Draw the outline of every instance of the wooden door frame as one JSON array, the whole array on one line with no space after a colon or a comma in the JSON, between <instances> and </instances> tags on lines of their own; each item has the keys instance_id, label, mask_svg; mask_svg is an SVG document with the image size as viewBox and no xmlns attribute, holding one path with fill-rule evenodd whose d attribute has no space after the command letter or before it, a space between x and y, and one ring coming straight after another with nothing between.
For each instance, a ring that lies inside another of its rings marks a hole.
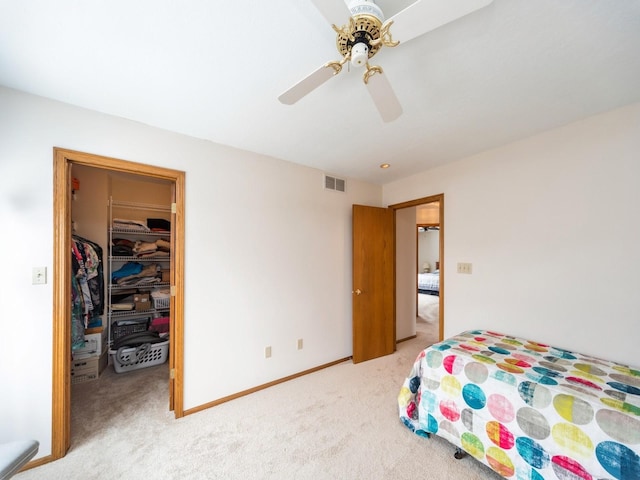
<instances>
[{"instance_id":1,"label":"wooden door frame","mask_svg":"<svg viewBox=\"0 0 640 480\"><path fill-rule=\"evenodd\" d=\"M54 147L53 162L53 208L54 237L53 274L53 354L52 377L52 446L51 461L64 457L70 446L71 438L71 389L69 356L71 329L69 319L71 308L71 198L72 194L71 177L71 168L73 164L167 180L174 183L176 211L174 226L173 263L171 283L176 292L171 298L170 368L173 385L173 406L176 419L184 416L183 394L184 326L184 216L185 172Z\"/></svg>"},{"instance_id":2,"label":"wooden door frame","mask_svg":"<svg viewBox=\"0 0 640 480\"><path fill-rule=\"evenodd\" d=\"M389 205L389 208L394 209L394 225L396 216L397 210L408 208L430 203L439 202L439 220L440 224L439 245L440 268L439 291L439 341L444 340L444 292L445 288L444 275L444 229L445 225L444 210L444 194L442 193L397 204ZM395 296L394 294L394 320L395 318ZM394 264L396 259L394 254Z\"/></svg>"}]
</instances>

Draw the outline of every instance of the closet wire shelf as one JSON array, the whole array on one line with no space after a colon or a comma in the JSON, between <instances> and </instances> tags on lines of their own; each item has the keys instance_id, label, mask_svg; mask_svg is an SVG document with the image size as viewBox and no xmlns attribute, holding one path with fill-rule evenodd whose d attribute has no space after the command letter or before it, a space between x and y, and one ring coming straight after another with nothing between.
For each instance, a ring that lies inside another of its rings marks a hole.
<instances>
[{"instance_id":1,"label":"closet wire shelf","mask_svg":"<svg viewBox=\"0 0 640 480\"><path fill-rule=\"evenodd\" d=\"M156 302L150 297L149 308L141 307L137 302L133 308L112 308L114 296L124 294L126 290L134 290L151 293L159 289L168 289L172 285L166 279L157 281L150 280L122 285L109 282L108 287L109 296L107 317L109 332L109 347L112 347L114 341L124 335L148 330L150 319L165 316L170 309L168 298L165 306L163 302ZM115 209L122 213L123 218L145 218L156 217L153 212L161 213L160 218L167 219L163 214L172 213L171 205L160 205L116 200L109 198L109 246L113 245L114 237L121 237L132 241L148 239L150 243L162 239L170 242L172 234L169 230L158 231L135 228L128 228L124 226L113 226ZM166 346L159 344L152 349L143 357L134 353L132 358L123 359L127 365L118 364L116 370L126 371L162 363L167 360L168 340ZM118 265L128 262L138 262L146 264L154 263L171 268L172 256L170 252L168 254L134 255L108 255L109 265L109 277ZM136 316L145 317L145 321L140 324L136 324ZM133 359L133 364L129 365Z\"/></svg>"},{"instance_id":2,"label":"closet wire shelf","mask_svg":"<svg viewBox=\"0 0 640 480\"><path fill-rule=\"evenodd\" d=\"M170 232L148 231L136 229L128 229L116 227L110 227L109 230L113 233L118 233L130 235L134 235L141 234L146 236L157 237L166 237L170 236Z\"/></svg>"},{"instance_id":3,"label":"closet wire shelf","mask_svg":"<svg viewBox=\"0 0 640 480\"><path fill-rule=\"evenodd\" d=\"M169 256L142 257L128 256L110 256L109 259L115 262L119 261L120 262L132 261L139 262L150 262L167 261L171 260Z\"/></svg>"}]
</instances>

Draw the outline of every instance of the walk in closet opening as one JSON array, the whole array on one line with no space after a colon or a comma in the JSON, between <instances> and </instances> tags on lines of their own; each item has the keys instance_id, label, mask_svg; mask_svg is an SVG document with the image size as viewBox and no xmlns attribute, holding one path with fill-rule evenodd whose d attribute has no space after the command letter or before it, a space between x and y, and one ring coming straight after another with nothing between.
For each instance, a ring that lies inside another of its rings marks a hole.
<instances>
[{"instance_id":1,"label":"walk in closet opening","mask_svg":"<svg viewBox=\"0 0 640 480\"><path fill-rule=\"evenodd\" d=\"M122 373L168 363L170 316L171 229L172 182L80 165L73 165L71 170L73 190L71 205L72 239L72 318L71 345L73 361L71 367L71 385L92 382L111 370ZM155 342L149 348L136 346L142 340ZM86 299L83 290L90 291Z\"/></svg>"},{"instance_id":2,"label":"walk in closet opening","mask_svg":"<svg viewBox=\"0 0 640 480\"><path fill-rule=\"evenodd\" d=\"M54 149L55 246L54 301L54 410L52 452L53 459L63 457L71 446L82 444L83 439L99 433L103 427L117 428L118 422L130 422L153 413L162 415L172 409L176 418L183 416L182 399L183 317L184 173L161 168L77 152ZM155 409L136 400L142 391L153 392Z\"/></svg>"}]
</instances>

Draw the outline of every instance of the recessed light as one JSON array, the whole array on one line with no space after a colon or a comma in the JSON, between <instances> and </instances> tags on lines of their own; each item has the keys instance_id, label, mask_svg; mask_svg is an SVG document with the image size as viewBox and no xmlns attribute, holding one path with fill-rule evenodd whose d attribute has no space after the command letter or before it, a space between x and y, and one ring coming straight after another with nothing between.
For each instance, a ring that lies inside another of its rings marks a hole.
<instances>
[{"instance_id":1,"label":"recessed light","mask_svg":"<svg viewBox=\"0 0 640 480\"><path fill-rule=\"evenodd\" d=\"M380 168L385 169L386 169L390 167L390 164L386 163L384 163L380 165Z\"/></svg>"}]
</instances>

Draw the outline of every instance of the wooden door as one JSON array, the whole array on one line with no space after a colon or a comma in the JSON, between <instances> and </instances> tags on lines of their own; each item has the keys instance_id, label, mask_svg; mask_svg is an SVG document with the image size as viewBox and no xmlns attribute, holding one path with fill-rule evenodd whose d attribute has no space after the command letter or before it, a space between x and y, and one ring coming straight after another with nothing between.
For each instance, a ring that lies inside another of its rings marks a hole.
<instances>
[{"instance_id":1,"label":"wooden door","mask_svg":"<svg viewBox=\"0 0 640 480\"><path fill-rule=\"evenodd\" d=\"M352 296L353 347L353 362L357 363L393 353L395 349L394 287L395 281L394 217L391 209L357 205L353 205L353 273Z\"/></svg>"}]
</instances>

